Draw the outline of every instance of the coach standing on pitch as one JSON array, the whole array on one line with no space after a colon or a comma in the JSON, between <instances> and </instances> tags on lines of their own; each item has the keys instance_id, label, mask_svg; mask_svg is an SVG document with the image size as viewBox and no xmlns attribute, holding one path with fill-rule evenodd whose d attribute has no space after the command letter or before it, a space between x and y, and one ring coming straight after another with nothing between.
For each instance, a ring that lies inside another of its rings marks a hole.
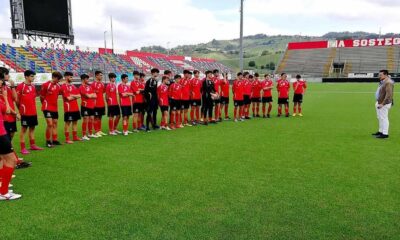
<instances>
[{"instance_id":1,"label":"coach standing on pitch","mask_svg":"<svg viewBox=\"0 0 400 240\"><path fill-rule=\"evenodd\" d=\"M156 125L157 118L158 102L157 87L158 89L158 78L157 80L160 71L155 68L151 70L152 77L146 82L145 89L145 94L147 102L147 109L146 128L146 132L150 132L150 126L149 128L150 120L154 130L156 130L160 128L160 127Z\"/></svg>"},{"instance_id":2,"label":"coach standing on pitch","mask_svg":"<svg viewBox=\"0 0 400 240\"><path fill-rule=\"evenodd\" d=\"M381 70L379 73L380 83L376 93L376 101L377 99L376 105L377 117L379 121L379 131L373 135L377 137L375 138L381 139L385 139L389 137L389 111L393 104L393 97L394 83L388 74L388 70Z\"/></svg>"}]
</instances>

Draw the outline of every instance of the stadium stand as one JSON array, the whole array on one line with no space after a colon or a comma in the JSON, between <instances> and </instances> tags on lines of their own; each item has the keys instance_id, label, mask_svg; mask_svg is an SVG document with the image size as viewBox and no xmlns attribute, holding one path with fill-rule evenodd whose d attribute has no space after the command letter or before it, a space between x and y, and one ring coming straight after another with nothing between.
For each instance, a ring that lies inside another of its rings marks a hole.
<instances>
[{"instance_id":1,"label":"stadium stand","mask_svg":"<svg viewBox=\"0 0 400 240\"><path fill-rule=\"evenodd\" d=\"M367 73L376 73L382 69L387 69L392 73L400 73L400 67L399 63L400 59L400 39L394 38L389 38L379 43L378 39L352 40L340 40L311 42L289 43L288 47L285 52L277 68L277 72L285 72L289 74L300 74L308 76L321 77L330 77L335 76L346 77L350 74ZM336 66L341 66L339 70Z\"/></svg>"},{"instance_id":2,"label":"stadium stand","mask_svg":"<svg viewBox=\"0 0 400 240\"><path fill-rule=\"evenodd\" d=\"M114 72L118 74L127 73L137 70L147 73L153 68L156 67L162 70L169 69L176 73L180 73L185 69L198 69L201 71L212 69L218 69L224 72L232 72L232 70L222 64L210 59L195 58L180 56L169 56L162 54L132 51L118 51L118 54L114 54L110 49L98 48L83 48L76 46L62 46L54 47L40 46L42 43L33 43L29 41L23 41L9 40L0 42L0 64L10 67L13 72L22 72L27 69L33 70L39 73L49 73L53 71L61 71L59 72L71 71L77 76L83 73L91 73L96 70L102 70L105 72ZM85 49L84 51L79 49Z\"/></svg>"}]
</instances>

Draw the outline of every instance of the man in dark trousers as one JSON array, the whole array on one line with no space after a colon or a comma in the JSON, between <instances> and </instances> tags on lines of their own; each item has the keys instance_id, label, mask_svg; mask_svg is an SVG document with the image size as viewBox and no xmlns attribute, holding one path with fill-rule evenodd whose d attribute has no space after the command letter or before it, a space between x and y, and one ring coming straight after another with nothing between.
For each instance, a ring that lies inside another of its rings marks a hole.
<instances>
[{"instance_id":1,"label":"man in dark trousers","mask_svg":"<svg viewBox=\"0 0 400 240\"><path fill-rule=\"evenodd\" d=\"M212 116L214 104L214 100L217 99L218 95L216 94L214 84L212 80L213 75L212 71L206 71L205 74L206 74L206 78L203 83L202 86L202 103L204 107L203 109L204 121L204 125L208 125L208 122L215 123L216 123L216 121L212 121Z\"/></svg>"},{"instance_id":2,"label":"man in dark trousers","mask_svg":"<svg viewBox=\"0 0 400 240\"><path fill-rule=\"evenodd\" d=\"M147 81L145 87L145 93L147 105L146 129L146 132L150 132L150 122L151 122L153 129L156 130L160 128L156 124L157 119L158 101L158 97L157 93L158 81L157 79L160 72L159 69L153 68L151 71L152 77L148 80Z\"/></svg>"}]
</instances>

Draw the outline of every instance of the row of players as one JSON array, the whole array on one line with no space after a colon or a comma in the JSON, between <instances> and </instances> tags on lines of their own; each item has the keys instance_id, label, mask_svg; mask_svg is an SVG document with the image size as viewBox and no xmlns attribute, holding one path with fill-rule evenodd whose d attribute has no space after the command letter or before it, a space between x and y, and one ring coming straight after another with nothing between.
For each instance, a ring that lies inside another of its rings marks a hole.
<instances>
[{"instance_id":1,"label":"row of players","mask_svg":"<svg viewBox=\"0 0 400 240\"><path fill-rule=\"evenodd\" d=\"M109 73L110 84L103 84L103 73L99 71L95 73L95 81L90 84L88 74L81 75L82 85L78 88L72 84L73 73L67 72L63 76L58 72L52 73L52 80L43 84L39 93L46 124L46 143L48 147L61 144L58 140L57 132L58 118L58 97L62 94L64 105L64 131L67 144L71 144L75 141L88 140L106 135L102 132L101 120L105 113L106 103L108 108L109 126L109 135L116 135L120 133L117 129L122 114L123 135L128 135L129 116L133 116L133 131L145 130L150 132L150 123L154 129L160 129L170 130L200 123L206 124L222 121L222 110L225 110L225 120L230 119L228 113L230 86L226 75L220 75L218 70L207 71L205 79L200 79L199 71L192 72L185 70L182 77L178 75L172 77L172 73L167 69L159 82L159 69L152 69L150 79L145 82L144 75L138 72L133 72L134 80L128 85L128 75L121 75L121 84L116 85L116 74ZM2 143L0 150L0 155L12 155L11 159L15 159L17 166L26 167L31 165L18 158L11 146L11 141L17 130L16 120L21 119L20 141L22 154L29 154L25 142L25 134L29 135L30 151L44 150L35 144L35 128L38 124L36 105L36 90L34 85L35 73L29 70L24 73L25 81L17 86L9 79L8 69L0 68L1 93L0 104L5 113L0 118L0 139ZM261 81L258 74L253 76L246 72L237 74L237 78L234 82L232 88L234 104L234 120L239 122L249 118L251 102L254 117L259 117L260 103L262 102L263 117L269 117L272 109L272 90L275 86L269 75L265 75L265 79ZM285 107L286 118L289 116L289 94L290 84L284 72L276 85L278 93L278 116L282 115L282 106ZM298 111L301 117L301 105L304 92L307 87L307 83L297 76L297 81L293 83L294 93L294 117ZM6 168L14 165L5 157L3 167L0 171L0 179L9 179L1 176ZM162 115L161 126L156 125L158 107L161 108ZM78 122L82 117L82 138L78 138ZM6 193L4 189L8 183L4 182L0 188L0 201ZM146 126L142 125L147 112ZM188 115L190 107L191 122L189 122ZM78 99L81 99L81 107L79 110ZM72 140L69 136L72 127ZM65 84L59 83L64 78ZM265 109L268 103L268 111ZM215 106L215 116L213 110Z\"/></svg>"}]
</instances>

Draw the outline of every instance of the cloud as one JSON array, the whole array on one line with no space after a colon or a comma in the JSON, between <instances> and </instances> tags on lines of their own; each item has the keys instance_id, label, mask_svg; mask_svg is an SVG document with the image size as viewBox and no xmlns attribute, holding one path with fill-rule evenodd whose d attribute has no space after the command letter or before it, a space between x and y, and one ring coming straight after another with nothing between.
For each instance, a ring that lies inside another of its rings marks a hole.
<instances>
[{"instance_id":1,"label":"cloud","mask_svg":"<svg viewBox=\"0 0 400 240\"><path fill-rule=\"evenodd\" d=\"M134 49L150 45L161 45L165 47L169 41L171 47L184 44L193 44L207 42L213 39L226 39L239 38L239 0L236 7L232 4L225 8L223 4L218 8L213 7L214 3L208 0L204 7L196 7L193 0L99 0L72 0L73 25L76 43L80 45L95 46L104 46L104 31L108 31L107 36L107 43L110 47L110 16L113 16L114 37L115 47L121 49ZM311 35L319 35L331 31L376 31L381 27L384 32L397 32L400 19L400 0L338 0L331 2L316 0L304 0L300 1L284 0L245 0L245 36L259 33L274 34L297 34L301 32ZM0 37L10 37L10 32L9 7L0 9ZM5 0L0 0L1 6L8 6L9 2Z\"/></svg>"}]
</instances>

